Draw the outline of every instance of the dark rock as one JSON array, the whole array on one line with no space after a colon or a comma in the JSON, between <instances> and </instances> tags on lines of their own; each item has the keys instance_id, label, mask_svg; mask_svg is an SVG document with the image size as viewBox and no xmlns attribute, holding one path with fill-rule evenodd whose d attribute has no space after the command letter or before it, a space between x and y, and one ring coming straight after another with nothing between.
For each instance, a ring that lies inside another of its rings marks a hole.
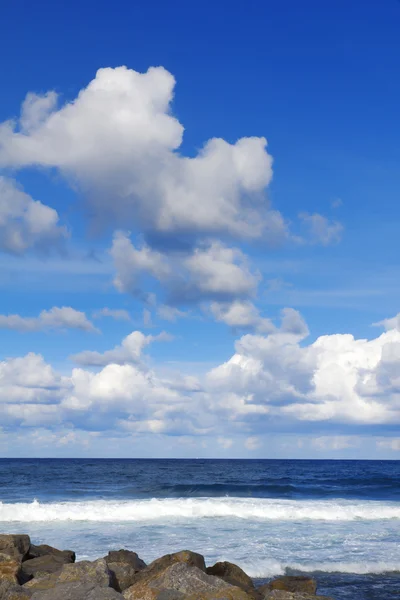
<instances>
[{"instance_id":1,"label":"dark rock","mask_svg":"<svg viewBox=\"0 0 400 600\"><path fill-rule=\"evenodd\" d=\"M75 552L68 550L59 550L48 545L35 545L31 544L29 550L28 559L33 559L45 556L52 556L63 557L65 558L64 563L71 563L75 562L76 558Z\"/></svg>"},{"instance_id":2,"label":"dark rock","mask_svg":"<svg viewBox=\"0 0 400 600\"><path fill-rule=\"evenodd\" d=\"M124 549L116 551L110 551L106 557L103 557L107 563L125 563L131 565L136 572L142 570L147 566L145 562L139 557L137 553Z\"/></svg>"},{"instance_id":3,"label":"dark rock","mask_svg":"<svg viewBox=\"0 0 400 600\"><path fill-rule=\"evenodd\" d=\"M138 572L129 564L121 562L111 563L113 562L108 562L108 567L113 575L113 579L112 586L116 591L121 592L128 588L134 583L135 579L135 574Z\"/></svg>"},{"instance_id":4,"label":"dark rock","mask_svg":"<svg viewBox=\"0 0 400 600\"><path fill-rule=\"evenodd\" d=\"M48 555L46 556L40 556L36 558L28 560L22 563L21 571L24 582L28 581L33 577L42 576L48 573L55 573L61 570L64 564L71 563L69 556L55 555Z\"/></svg>"},{"instance_id":5,"label":"dark rock","mask_svg":"<svg viewBox=\"0 0 400 600\"><path fill-rule=\"evenodd\" d=\"M24 559L28 554L29 549L30 545L30 539L28 535L20 534L22 535L12 535L0 534L0 553L20 561Z\"/></svg>"},{"instance_id":6,"label":"dark rock","mask_svg":"<svg viewBox=\"0 0 400 600\"><path fill-rule=\"evenodd\" d=\"M218 562L214 565L206 569L206 573L220 578L232 585L238 586L246 591L254 589L254 585L252 580L238 565L225 561L223 562Z\"/></svg>"},{"instance_id":7,"label":"dark rock","mask_svg":"<svg viewBox=\"0 0 400 600\"><path fill-rule=\"evenodd\" d=\"M102 600L114 599L114 598L122 600L122 596L110 588L105 588L115 595L101 596L100 597L99 592L102 588L98 588L94 582L69 581L57 584L56 586L51 589L43 590L35 590L30 600L89 600L97 600L98 598L102 598Z\"/></svg>"},{"instance_id":8,"label":"dark rock","mask_svg":"<svg viewBox=\"0 0 400 600\"><path fill-rule=\"evenodd\" d=\"M226 600L249 600L250 596L242 589L231 585L220 578L208 575L202 570L196 567L183 562L176 562L149 580L143 580L135 584L126 590L123 594L124 600L161 600L166 598L170 600L194 600L214 600L220 598ZM171 591L175 591L180 593L174 595ZM167 595L167 591L171 592Z\"/></svg>"},{"instance_id":9,"label":"dark rock","mask_svg":"<svg viewBox=\"0 0 400 600\"><path fill-rule=\"evenodd\" d=\"M27 588L38 591L52 590L64 583L75 583L84 584L90 588L97 587L109 587L113 582L112 574L103 558L93 562L85 561L63 565L61 570L54 573L50 573L45 576L40 577L36 577L25 584L23 588Z\"/></svg>"},{"instance_id":10,"label":"dark rock","mask_svg":"<svg viewBox=\"0 0 400 600\"><path fill-rule=\"evenodd\" d=\"M332 598L324 596L319 596L302 593L291 592L280 590L273 590L268 592L262 596L262 600L333 600Z\"/></svg>"},{"instance_id":11,"label":"dark rock","mask_svg":"<svg viewBox=\"0 0 400 600\"><path fill-rule=\"evenodd\" d=\"M260 588L259 591L263 593L274 590L280 590L295 593L303 593L311 595L315 595L317 590L317 585L315 580L309 577L303 576L283 576L274 579Z\"/></svg>"}]
</instances>

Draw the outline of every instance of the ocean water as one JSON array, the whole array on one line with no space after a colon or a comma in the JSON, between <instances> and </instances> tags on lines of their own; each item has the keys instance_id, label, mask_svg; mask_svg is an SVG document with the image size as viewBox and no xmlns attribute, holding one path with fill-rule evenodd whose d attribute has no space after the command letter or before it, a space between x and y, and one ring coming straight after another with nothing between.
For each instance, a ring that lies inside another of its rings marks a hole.
<instances>
[{"instance_id":1,"label":"ocean water","mask_svg":"<svg viewBox=\"0 0 400 600\"><path fill-rule=\"evenodd\" d=\"M76 551L79 559L102 557L111 549L128 548L137 552L147 563L163 554L187 548L202 553L209 565L218 560L229 560L238 564L255 578L262 580L281 574L307 573L315 575L319 583L319 592L340 600L387 600L400 597L400 461L183 460L55 459L0 459L0 532L29 533L34 543L45 543Z\"/></svg>"}]
</instances>

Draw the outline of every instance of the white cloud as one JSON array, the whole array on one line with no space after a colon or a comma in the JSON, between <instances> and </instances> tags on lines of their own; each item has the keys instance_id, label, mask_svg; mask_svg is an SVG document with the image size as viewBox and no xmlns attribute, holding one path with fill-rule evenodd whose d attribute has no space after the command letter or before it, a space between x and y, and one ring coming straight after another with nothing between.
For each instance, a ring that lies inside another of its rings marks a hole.
<instances>
[{"instance_id":1,"label":"white cloud","mask_svg":"<svg viewBox=\"0 0 400 600\"><path fill-rule=\"evenodd\" d=\"M93 313L93 318L97 318L96 319L104 317L108 317L112 318L116 320L120 320L131 321L131 317L128 311L124 309L111 309L106 307Z\"/></svg>"},{"instance_id":2,"label":"white cloud","mask_svg":"<svg viewBox=\"0 0 400 600\"><path fill-rule=\"evenodd\" d=\"M28 332L45 330L66 329L77 329L89 332L99 332L87 318L85 314L70 307L54 307L49 310L43 310L38 317L22 317L16 314L12 315L0 315L0 328Z\"/></svg>"},{"instance_id":3,"label":"white cloud","mask_svg":"<svg viewBox=\"0 0 400 600\"><path fill-rule=\"evenodd\" d=\"M0 362L0 404L14 404L29 403L43 404L49 402L60 396L60 390L62 383L61 377L45 362L42 356L32 353L30 353L23 357L11 358Z\"/></svg>"},{"instance_id":4,"label":"white cloud","mask_svg":"<svg viewBox=\"0 0 400 600\"><path fill-rule=\"evenodd\" d=\"M0 249L13 254L21 255L31 248L43 252L51 248L60 247L60 243L67 235L67 230L59 225L59 217L56 210L34 200L16 185L16 181L0 176Z\"/></svg>"},{"instance_id":5,"label":"white cloud","mask_svg":"<svg viewBox=\"0 0 400 600\"><path fill-rule=\"evenodd\" d=\"M354 447L358 445L358 440L350 436L322 436L312 440L311 444L313 448L320 451L329 450L334 450L336 451Z\"/></svg>"},{"instance_id":6,"label":"white cloud","mask_svg":"<svg viewBox=\"0 0 400 600\"><path fill-rule=\"evenodd\" d=\"M222 139L211 138L194 158L181 156L177 151L182 141L183 127L170 112L175 81L173 76L162 67L151 68L144 74L123 67L99 69L95 78L73 101L57 108L57 97L53 91L43 96L29 94L23 105L19 122L9 121L0 125L0 165L15 167L34 165L57 168L85 192L94 214L104 223L111 221L122 227L140 227L141 231L173 235L190 232L204 234L227 233L234 236L251 238L263 236L272 241L286 236L286 226L280 214L269 209L264 193L272 177L272 160L266 149L266 139L257 137L243 138L232 145Z\"/></svg>"},{"instance_id":7,"label":"white cloud","mask_svg":"<svg viewBox=\"0 0 400 600\"><path fill-rule=\"evenodd\" d=\"M166 305L160 305L157 310L157 315L162 319L167 321L174 322L180 318L185 318L189 316L189 313L178 309L174 307Z\"/></svg>"},{"instance_id":8,"label":"white cloud","mask_svg":"<svg viewBox=\"0 0 400 600\"><path fill-rule=\"evenodd\" d=\"M216 320L222 322L235 329L244 329L253 330L262 333L269 333L275 330L275 327L269 319L261 317L257 308L249 301L244 301L236 300L230 303L211 302L210 309L212 314Z\"/></svg>"},{"instance_id":9,"label":"white cloud","mask_svg":"<svg viewBox=\"0 0 400 600\"><path fill-rule=\"evenodd\" d=\"M217 443L225 450L226 450L232 447L233 443L233 440L230 438L218 437L217 439Z\"/></svg>"},{"instance_id":10,"label":"white cloud","mask_svg":"<svg viewBox=\"0 0 400 600\"><path fill-rule=\"evenodd\" d=\"M397 315L391 318L388 318L381 321L373 324L375 326L380 326L384 327L384 329L388 331L389 330L396 329L400 332L400 313L397 314Z\"/></svg>"},{"instance_id":11,"label":"white cloud","mask_svg":"<svg viewBox=\"0 0 400 600\"><path fill-rule=\"evenodd\" d=\"M84 351L71 357L71 360L79 364L87 366L104 366L112 363L120 365L127 364L138 363L144 348L151 343L155 341L168 341L172 338L167 333L163 332L155 336L151 335L146 336L141 331L134 331L122 340L122 344L111 350L101 353L94 351Z\"/></svg>"},{"instance_id":12,"label":"white cloud","mask_svg":"<svg viewBox=\"0 0 400 600\"><path fill-rule=\"evenodd\" d=\"M245 442L245 448L251 451L253 451L259 449L262 445L261 441L257 438L257 437L253 436L252 437L248 437Z\"/></svg>"},{"instance_id":13,"label":"white cloud","mask_svg":"<svg viewBox=\"0 0 400 600\"><path fill-rule=\"evenodd\" d=\"M251 272L244 254L238 248L230 248L219 242L213 241L196 248L189 252L175 252L171 254L162 253L147 246L137 249L126 235L120 232L115 235L111 251L117 273L114 283L119 291L139 294L142 287L141 278L145 275L149 275L159 282L167 295L174 302L197 302L212 298L229 298L250 296L255 293L259 279L258 275Z\"/></svg>"},{"instance_id":14,"label":"white cloud","mask_svg":"<svg viewBox=\"0 0 400 600\"><path fill-rule=\"evenodd\" d=\"M343 225L337 221L329 221L329 219L317 213L312 214L302 213L299 216L309 230L310 239L311 243L317 243L326 246L332 244L338 243L341 239L343 231Z\"/></svg>"},{"instance_id":15,"label":"white cloud","mask_svg":"<svg viewBox=\"0 0 400 600\"><path fill-rule=\"evenodd\" d=\"M376 444L378 449L388 449L392 451L400 451L400 438L390 438L392 439L378 440Z\"/></svg>"}]
</instances>

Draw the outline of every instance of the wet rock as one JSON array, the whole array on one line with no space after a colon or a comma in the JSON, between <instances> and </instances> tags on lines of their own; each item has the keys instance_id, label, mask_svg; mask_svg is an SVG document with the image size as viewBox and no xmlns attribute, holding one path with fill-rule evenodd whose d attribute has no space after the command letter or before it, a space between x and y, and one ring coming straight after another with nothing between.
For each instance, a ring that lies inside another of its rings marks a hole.
<instances>
[{"instance_id":1,"label":"wet rock","mask_svg":"<svg viewBox=\"0 0 400 600\"><path fill-rule=\"evenodd\" d=\"M28 554L30 546L30 539L28 535L20 534L22 535L14 535L0 534L0 554L5 555L20 561L24 559Z\"/></svg>"},{"instance_id":2,"label":"wet rock","mask_svg":"<svg viewBox=\"0 0 400 600\"><path fill-rule=\"evenodd\" d=\"M231 585L220 578L208 575L202 570L195 566L191 566L186 563L181 562L177 562L164 570L158 575L148 580L143 580L134 584L123 593L123 597L127 600L184 600L215 600L219 599L230 600L249 600L250 596L242 589ZM179 594L173 594L175 590Z\"/></svg>"},{"instance_id":3,"label":"wet rock","mask_svg":"<svg viewBox=\"0 0 400 600\"><path fill-rule=\"evenodd\" d=\"M0 565L0 582L5 581L10 582L13 584L19 584L19 577L21 569L21 565L19 560L16 560L6 556L5 559L1 560Z\"/></svg>"},{"instance_id":4,"label":"wet rock","mask_svg":"<svg viewBox=\"0 0 400 600\"><path fill-rule=\"evenodd\" d=\"M76 558L75 552L68 550L60 550L45 544L41 545L35 545L31 544L29 550L28 559L33 559L45 556L49 556L64 557L64 563L71 563L75 562Z\"/></svg>"},{"instance_id":5,"label":"wet rock","mask_svg":"<svg viewBox=\"0 0 400 600\"><path fill-rule=\"evenodd\" d=\"M303 593L311 595L315 595L317 590L317 585L315 580L309 577L303 576L283 576L274 579L259 589L262 593L274 590L280 590L295 593Z\"/></svg>"},{"instance_id":6,"label":"wet rock","mask_svg":"<svg viewBox=\"0 0 400 600\"><path fill-rule=\"evenodd\" d=\"M229 583L245 590L246 591L255 589L252 579L238 566L225 560L224 562L218 562L214 565L206 569L206 573L220 578Z\"/></svg>"}]
</instances>

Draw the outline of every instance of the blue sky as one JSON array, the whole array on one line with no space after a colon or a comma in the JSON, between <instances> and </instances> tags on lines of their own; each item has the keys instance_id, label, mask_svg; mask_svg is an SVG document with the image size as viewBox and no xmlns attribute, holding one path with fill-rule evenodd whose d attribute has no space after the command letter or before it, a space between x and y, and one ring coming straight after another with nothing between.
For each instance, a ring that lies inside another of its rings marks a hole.
<instances>
[{"instance_id":1,"label":"blue sky","mask_svg":"<svg viewBox=\"0 0 400 600\"><path fill-rule=\"evenodd\" d=\"M21 1L7 2L0 44L2 87L0 110L0 453L23 456L29 439L37 456L181 456L398 458L400 335L398 236L400 60L400 3L394 0L358 2L233 2L140 2L30 3Z\"/></svg>"}]
</instances>

